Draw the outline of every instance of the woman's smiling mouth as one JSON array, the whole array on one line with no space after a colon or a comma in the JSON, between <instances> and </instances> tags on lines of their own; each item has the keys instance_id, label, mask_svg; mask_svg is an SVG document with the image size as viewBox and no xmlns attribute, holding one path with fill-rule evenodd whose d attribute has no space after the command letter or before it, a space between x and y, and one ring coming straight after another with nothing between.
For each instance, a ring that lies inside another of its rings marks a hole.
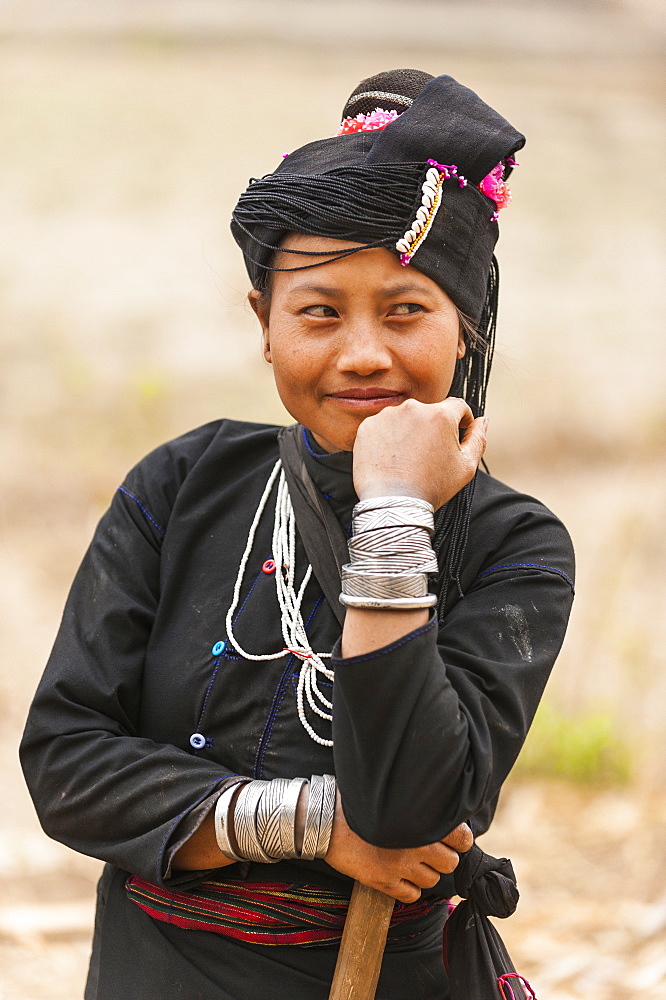
<instances>
[{"instance_id":1,"label":"woman's smiling mouth","mask_svg":"<svg viewBox=\"0 0 666 1000\"><path fill-rule=\"evenodd\" d=\"M387 406L397 406L407 398L409 394L394 389L377 387L354 388L350 387L339 391L326 394L325 399L332 401L338 407L362 413L376 412Z\"/></svg>"}]
</instances>

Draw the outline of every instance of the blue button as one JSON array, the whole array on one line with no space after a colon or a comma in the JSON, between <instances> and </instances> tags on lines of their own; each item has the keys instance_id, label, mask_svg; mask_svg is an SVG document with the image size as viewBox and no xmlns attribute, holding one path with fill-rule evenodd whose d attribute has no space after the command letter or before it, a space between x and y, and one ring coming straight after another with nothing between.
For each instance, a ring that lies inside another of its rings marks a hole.
<instances>
[{"instance_id":1,"label":"blue button","mask_svg":"<svg viewBox=\"0 0 666 1000\"><path fill-rule=\"evenodd\" d=\"M212 650L212 655L216 656L220 655L226 648L226 641L218 641L213 645Z\"/></svg>"},{"instance_id":2,"label":"blue button","mask_svg":"<svg viewBox=\"0 0 666 1000\"><path fill-rule=\"evenodd\" d=\"M189 742L194 749L202 749L206 744L206 739L201 733L195 733L191 735Z\"/></svg>"}]
</instances>

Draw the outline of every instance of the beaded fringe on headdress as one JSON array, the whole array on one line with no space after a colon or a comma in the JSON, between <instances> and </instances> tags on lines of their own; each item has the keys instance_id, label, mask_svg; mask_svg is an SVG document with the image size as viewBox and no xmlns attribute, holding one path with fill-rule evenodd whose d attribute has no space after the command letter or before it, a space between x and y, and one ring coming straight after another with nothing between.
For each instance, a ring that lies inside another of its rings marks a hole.
<instances>
[{"instance_id":1,"label":"beaded fringe on headdress","mask_svg":"<svg viewBox=\"0 0 666 1000\"><path fill-rule=\"evenodd\" d=\"M450 394L464 398L470 407L475 417L483 415L494 350L496 327L499 284L499 271L497 260L493 257L488 279L486 300L477 329L478 344L468 344L466 354L458 361ZM433 542L440 569L438 591L438 615L441 620L444 614L450 584L454 581L461 597L462 593L460 577L468 534L471 510L476 480L476 476L438 512L435 518L435 531Z\"/></svg>"}]
</instances>

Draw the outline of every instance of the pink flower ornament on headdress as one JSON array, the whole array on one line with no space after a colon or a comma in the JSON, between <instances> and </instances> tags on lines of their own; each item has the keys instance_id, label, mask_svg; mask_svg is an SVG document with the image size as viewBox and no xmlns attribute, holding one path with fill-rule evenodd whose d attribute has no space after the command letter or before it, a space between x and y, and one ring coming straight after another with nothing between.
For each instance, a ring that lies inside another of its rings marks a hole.
<instances>
[{"instance_id":1,"label":"pink flower ornament on headdress","mask_svg":"<svg viewBox=\"0 0 666 1000\"><path fill-rule=\"evenodd\" d=\"M344 119L335 133L338 136L360 132L381 130L398 118L398 112L394 110L385 110L378 107L372 112L367 114L361 113L354 117L348 117Z\"/></svg>"},{"instance_id":2,"label":"pink flower ornament on headdress","mask_svg":"<svg viewBox=\"0 0 666 1000\"><path fill-rule=\"evenodd\" d=\"M511 193L509 188L503 178L504 170L504 165L500 162L478 185L478 189L486 196L495 202L497 209L493 216L493 221L497 220L500 211L510 203L511 199Z\"/></svg>"}]
</instances>

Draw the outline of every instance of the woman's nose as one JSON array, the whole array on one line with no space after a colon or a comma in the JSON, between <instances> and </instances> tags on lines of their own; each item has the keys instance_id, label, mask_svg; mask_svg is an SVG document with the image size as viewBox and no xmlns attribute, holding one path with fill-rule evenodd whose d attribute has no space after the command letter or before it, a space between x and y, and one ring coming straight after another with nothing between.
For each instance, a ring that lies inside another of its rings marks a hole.
<instances>
[{"instance_id":1,"label":"woman's nose","mask_svg":"<svg viewBox=\"0 0 666 1000\"><path fill-rule=\"evenodd\" d=\"M369 322L361 322L349 327L345 332L337 360L337 369L341 372L352 372L359 375L370 375L376 372L389 370L392 365L391 355L384 338L383 331L374 324Z\"/></svg>"}]
</instances>

